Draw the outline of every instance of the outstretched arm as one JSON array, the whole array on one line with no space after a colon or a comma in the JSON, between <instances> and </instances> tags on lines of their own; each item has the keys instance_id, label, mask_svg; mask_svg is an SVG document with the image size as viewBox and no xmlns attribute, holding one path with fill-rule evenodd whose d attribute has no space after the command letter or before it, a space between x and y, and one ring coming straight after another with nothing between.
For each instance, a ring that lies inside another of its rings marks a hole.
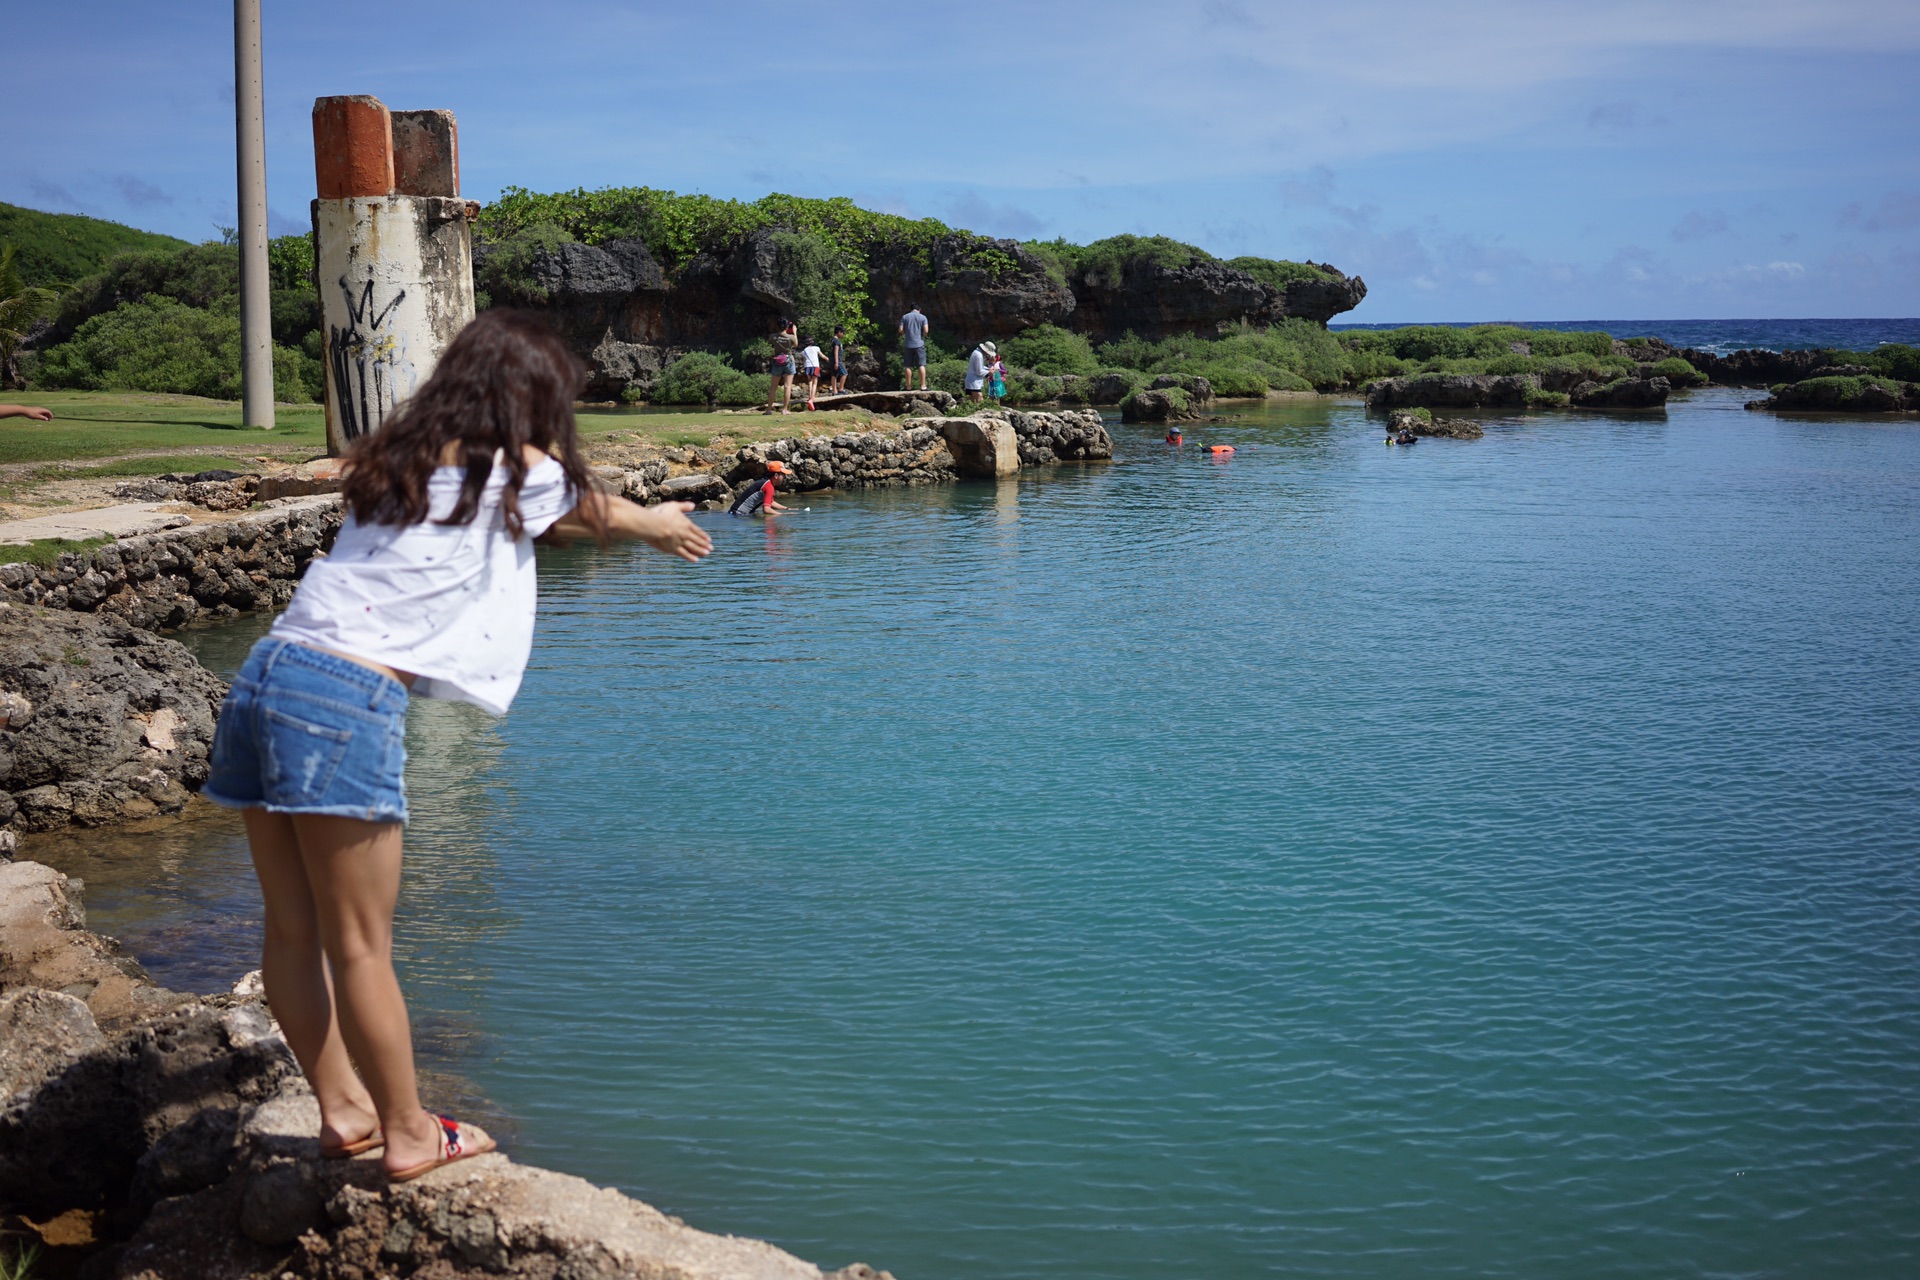
<instances>
[{"instance_id":1,"label":"outstretched arm","mask_svg":"<svg viewBox=\"0 0 1920 1280\"><path fill-rule=\"evenodd\" d=\"M0 418L15 417L25 417L39 421L51 421L53 417L52 411L42 407L7 404L0 404Z\"/></svg>"},{"instance_id":2,"label":"outstretched arm","mask_svg":"<svg viewBox=\"0 0 1920 1280\"><path fill-rule=\"evenodd\" d=\"M687 518L686 513L692 509L692 503L674 502L644 507L618 496L593 493L584 496L578 506L554 524L543 537L562 543L577 538L593 538L596 532L581 513L590 504L599 504L605 515L609 533L616 538L641 540L658 551L695 563L712 551L712 541L707 532Z\"/></svg>"}]
</instances>

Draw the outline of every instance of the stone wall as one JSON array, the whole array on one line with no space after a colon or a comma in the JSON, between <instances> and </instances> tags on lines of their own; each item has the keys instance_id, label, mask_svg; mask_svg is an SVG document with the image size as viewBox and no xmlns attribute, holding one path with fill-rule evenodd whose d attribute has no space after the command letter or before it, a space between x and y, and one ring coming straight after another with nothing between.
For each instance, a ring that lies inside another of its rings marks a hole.
<instances>
[{"instance_id":1,"label":"stone wall","mask_svg":"<svg viewBox=\"0 0 1920 1280\"><path fill-rule=\"evenodd\" d=\"M794 437L748 445L725 455L711 450L645 449L595 451L608 484L635 502L692 501L709 509L724 508L748 486L765 478L769 461L780 461L789 469L775 484L781 493L945 483L960 477L953 450L942 436L943 425L961 420L942 418L909 419L899 430L842 433L834 436ZM1069 461L1105 460L1112 458L1112 439L1097 411L1023 412L990 409L975 417L1006 419L1018 439L1019 465L1033 468Z\"/></svg>"},{"instance_id":2,"label":"stone wall","mask_svg":"<svg viewBox=\"0 0 1920 1280\"><path fill-rule=\"evenodd\" d=\"M194 621L227 618L249 611L284 608L308 562L330 545L342 522L338 499L324 495L282 500L282 504L226 522L198 525L120 540L92 550L62 555L53 567L41 567L22 562L0 565L0 601L52 609L111 613L147 629L177 628Z\"/></svg>"}]
</instances>

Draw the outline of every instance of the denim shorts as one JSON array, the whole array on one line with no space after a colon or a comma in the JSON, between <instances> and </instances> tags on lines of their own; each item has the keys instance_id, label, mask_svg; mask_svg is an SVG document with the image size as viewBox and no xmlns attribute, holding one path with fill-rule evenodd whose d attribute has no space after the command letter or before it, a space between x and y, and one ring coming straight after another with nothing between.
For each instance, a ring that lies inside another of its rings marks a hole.
<instances>
[{"instance_id":1,"label":"denim shorts","mask_svg":"<svg viewBox=\"0 0 1920 1280\"><path fill-rule=\"evenodd\" d=\"M395 679L341 657L270 636L255 643L221 708L212 749L210 774L202 794L227 808L349 817L376 822L406 822L408 814L404 783L407 688Z\"/></svg>"},{"instance_id":2,"label":"denim shorts","mask_svg":"<svg viewBox=\"0 0 1920 1280\"><path fill-rule=\"evenodd\" d=\"M909 369L927 367L926 348L922 346L911 346L903 348L903 366Z\"/></svg>"}]
</instances>

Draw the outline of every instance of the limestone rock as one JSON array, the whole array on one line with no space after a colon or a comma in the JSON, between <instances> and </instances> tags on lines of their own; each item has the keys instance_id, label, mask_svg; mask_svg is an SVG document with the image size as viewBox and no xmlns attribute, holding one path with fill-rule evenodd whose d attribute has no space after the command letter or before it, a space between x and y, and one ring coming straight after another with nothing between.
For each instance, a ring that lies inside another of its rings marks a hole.
<instances>
[{"instance_id":1,"label":"limestone rock","mask_svg":"<svg viewBox=\"0 0 1920 1280\"><path fill-rule=\"evenodd\" d=\"M942 419L939 429L952 454L957 474L969 478L1001 478L1017 474L1020 468L1019 438L1010 422L1002 418L981 415L969 417Z\"/></svg>"},{"instance_id":2,"label":"limestone rock","mask_svg":"<svg viewBox=\"0 0 1920 1280\"><path fill-rule=\"evenodd\" d=\"M1671 383L1664 377L1646 378L1621 378L1605 384L1589 381L1577 385L1571 393L1572 403L1577 406L1591 408L1635 409L1663 407L1668 397Z\"/></svg>"},{"instance_id":3,"label":"limestone rock","mask_svg":"<svg viewBox=\"0 0 1920 1280\"><path fill-rule=\"evenodd\" d=\"M574 242L535 255L529 273L533 282L550 294L604 298L618 298L639 290L659 290L665 287L664 273L643 242L631 239L610 241L596 247Z\"/></svg>"},{"instance_id":4,"label":"limestone rock","mask_svg":"<svg viewBox=\"0 0 1920 1280\"><path fill-rule=\"evenodd\" d=\"M0 1106L31 1092L85 1054L101 1048L106 1042L85 1002L63 992L24 987L0 998Z\"/></svg>"},{"instance_id":5,"label":"limestone rock","mask_svg":"<svg viewBox=\"0 0 1920 1280\"><path fill-rule=\"evenodd\" d=\"M1086 461L1110 459L1113 455L1112 439L1099 414L1091 410L1058 412L1034 412L1010 411L1006 415L1018 438L1021 465L1033 466L1062 461Z\"/></svg>"},{"instance_id":6,"label":"limestone rock","mask_svg":"<svg viewBox=\"0 0 1920 1280\"><path fill-rule=\"evenodd\" d=\"M1483 438L1485 432L1477 423L1458 417L1439 417L1410 410L1396 410L1389 414L1389 432L1407 431L1417 436L1471 440Z\"/></svg>"},{"instance_id":7,"label":"limestone rock","mask_svg":"<svg viewBox=\"0 0 1920 1280\"><path fill-rule=\"evenodd\" d=\"M1384 379L1373 382L1367 389L1368 409L1388 409L1405 406L1420 406L1437 408L1520 407L1528 403L1529 393L1539 391L1539 380L1533 375L1463 375L1426 374L1418 376Z\"/></svg>"},{"instance_id":8,"label":"limestone rock","mask_svg":"<svg viewBox=\"0 0 1920 1280\"><path fill-rule=\"evenodd\" d=\"M1165 374L1154 377L1147 388L1156 391L1177 388L1187 393L1191 405L1196 408L1212 403L1214 396L1214 390L1209 380L1202 376Z\"/></svg>"},{"instance_id":9,"label":"limestone rock","mask_svg":"<svg viewBox=\"0 0 1920 1280\"><path fill-rule=\"evenodd\" d=\"M1324 325L1330 317L1353 308L1366 296L1365 282L1324 266L1320 278L1290 282L1278 289L1221 262L1196 260L1179 267L1168 267L1145 255L1122 263L1117 270L1084 270L1071 279L1076 306L1070 326L1099 342L1115 341L1129 332L1153 341L1179 332L1212 333L1239 323L1270 324L1289 317L1308 318Z\"/></svg>"},{"instance_id":10,"label":"limestone rock","mask_svg":"<svg viewBox=\"0 0 1920 1280\"><path fill-rule=\"evenodd\" d=\"M1122 420L1128 422L1161 423L1192 420L1201 416L1192 406L1192 402L1180 388L1171 386L1163 389L1142 389L1131 394L1121 404Z\"/></svg>"},{"instance_id":11,"label":"limestone rock","mask_svg":"<svg viewBox=\"0 0 1920 1280\"><path fill-rule=\"evenodd\" d=\"M1769 399L1750 403L1747 408L1853 413L1883 413L1920 411L1920 383L1902 383L1890 379L1842 374L1823 374L1797 383L1775 386Z\"/></svg>"},{"instance_id":12,"label":"limestone rock","mask_svg":"<svg viewBox=\"0 0 1920 1280\"><path fill-rule=\"evenodd\" d=\"M0 610L0 684L30 701L35 711L25 723L10 718L0 733L0 819L31 831L71 824L94 825L178 810L207 776L212 733L225 686L177 643L132 626L120 616L10 606Z\"/></svg>"}]
</instances>

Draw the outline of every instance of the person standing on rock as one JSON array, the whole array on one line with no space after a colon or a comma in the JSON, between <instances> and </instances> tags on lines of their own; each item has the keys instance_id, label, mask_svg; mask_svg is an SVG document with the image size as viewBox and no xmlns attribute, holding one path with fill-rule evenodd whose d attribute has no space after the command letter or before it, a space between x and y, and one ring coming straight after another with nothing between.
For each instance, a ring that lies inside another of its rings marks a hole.
<instances>
[{"instance_id":1,"label":"person standing on rock","mask_svg":"<svg viewBox=\"0 0 1920 1280\"><path fill-rule=\"evenodd\" d=\"M344 462L342 496L347 513L330 555L311 563L286 612L253 648L221 707L204 795L242 813L265 906L263 976L270 1006L319 1103L321 1155L342 1158L382 1148L387 1179L400 1183L495 1147L483 1130L421 1108L406 1006L392 964L393 917L403 862L405 719L410 695L463 701L502 716L520 686L534 630L537 587L533 540L543 535L635 538L692 563L712 549L708 535L686 518L687 502L645 508L599 492L579 451L572 405L587 371L556 334L532 316L503 309L485 311L450 343L429 380L380 430L357 441Z\"/></svg>"},{"instance_id":2,"label":"person standing on rock","mask_svg":"<svg viewBox=\"0 0 1920 1280\"><path fill-rule=\"evenodd\" d=\"M913 390L914 369L919 369L920 390L927 390L927 370L926 335L929 325L927 317L914 306L902 318L898 327L903 340L903 368L906 390Z\"/></svg>"},{"instance_id":3,"label":"person standing on rock","mask_svg":"<svg viewBox=\"0 0 1920 1280\"><path fill-rule=\"evenodd\" d=\"M810 343L801 351L801 359L806 380L806 407L810 412L816 409L815 401L820 376L823 353L817 345Z\"/></svg>"},{"instance_id":4,"label":"person standing on rock","mask_svg":"<svg viewBox=\"0 0 1920 1280\"><path fill-rule=\"evenodd\" d=\"M963 385L970 400L976 403L983 402L988 375L989 364L997 363L997 349L991 341L983 341L970 353Z\"/></svg>"},{"instance_id":5,"label":"person standing on rock","mask_svg":"<svg viewBox=\"0 0 1920 1280\"><path fill-rule=\"evenodd\" d=\"M783 320L782 325L771 340L774 352L770 366L771 381L767 409L773 410L776 393L784 387L785 394L780 411L784 414L790 412L790 406L798 347L797 328L792 320Z\"/></svg>"},{"instance_id":6,"label":"person standing on rock","mask_svg":"<svg viewBox=\"0 0 1920 1280\"><path fill-rule=\"evenodd\" d=\"M845 351L845 326L836 325L833 330L831 347L832 371L829 394L843 394L847 391L846 383L848 374Z\"/></svg>"}]
</instances>

